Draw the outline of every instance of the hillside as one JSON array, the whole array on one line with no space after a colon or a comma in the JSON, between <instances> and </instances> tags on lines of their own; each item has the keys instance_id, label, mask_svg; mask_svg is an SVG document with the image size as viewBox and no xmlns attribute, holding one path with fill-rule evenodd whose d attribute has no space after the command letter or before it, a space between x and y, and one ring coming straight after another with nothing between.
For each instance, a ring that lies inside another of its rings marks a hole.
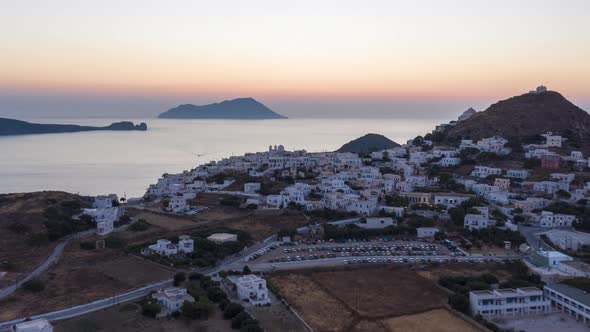
<instances>
[{"instance_id":1,"label":"hillside","mask_svg":"<svg viewBox=\"0 0 590 332\"><path fill-rule=\"evenodd\" d=\"M144 123L137 125L131 122L122 122L112 123L111 125L102 127L84 126L65 124L42 124L32 123L24 121L4 118L0 118L0 136L37 134L60 133L68 133L90 131L108 130L112 131L135 130L143 131L147 130L147 125Z\"/></svg>"},{"instance_id":2,"label":"hillside","mask_svg":"<svg viewBox=\"0 0 590 332\"><path fill-rule=\"evenodd\" d=\"M400 146L399 144L382 135L370 133L349 142L345 144L335 152L346 152L363 153L367 153L373 151L377 151L384 150Z\"/></svg>"},{"instance_id":3,"label":"hillside","mask_svg":"<svg viewBox=\"0 0 590 332\"><path fill-rule=\"evenodd\" d=\"M286 117L276 113L261 103L252 98L240 98L221 102L199 106L188 104L178 106L160 114L157 118L192 119L282 119Z\"/></svg>"},{"instance_id":4,"label":"hillside","mask_svg":"<svg viewBox=\"0 0 590 332\"><path fill-rule=\"evenodd\" d=\"M0 194L0 271L7 271L8 275L0 280L0 288L34 267L39 264L48 253L53 241L81 228L89 227L71 220L71 216L79 212L82 207L89 207L91 203L90 199L69 193L52 191L11 194ZM8 262L10 266L3 266L4 262Z\"/></svg>"},{"instance_id":5,"label":"hillside","mask_svg":"<svg viewBox=\"0 0 590 332\"><path fill-rule=\"evenodd\" d=\"M505 137L516 137L523 138L530 137L550 131L557 133L576 141L582 141L590 138L590 115L569 101L557 92L551 91L528 93L497 102L484 111L476 113L471 117L458 123L447 131L447 137L451 139L465 138L478 139L495 135L501 135Z\"/></svg>"}]
</instances>

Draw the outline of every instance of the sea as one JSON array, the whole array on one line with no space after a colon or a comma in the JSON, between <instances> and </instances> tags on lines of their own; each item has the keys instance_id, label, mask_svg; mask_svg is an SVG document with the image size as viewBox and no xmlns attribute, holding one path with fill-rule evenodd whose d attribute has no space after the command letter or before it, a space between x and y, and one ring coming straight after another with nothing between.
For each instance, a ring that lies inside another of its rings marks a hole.
<instances>
[{"instance_id":1,"label":"sea","mask_svg":"<svg viewBox=\"0 0 590 332\"><path fill-rule=\"evenodd\" d=\"M438 119L410 119L406 118L366 119L335 118L323 119L240 120L184 120L152 119L125 119L136 123L147 122L148 131L104 131L0 137L0 193L29 192L47 190L58 190L87 195L96 195L112 193L129 198L142 196L150 184L155 182L163 173L176 173L193 168L203 163L249 152L267 151L270 145L283 145L288 150L304 149L309 152L334 151L344 144L367 133L382 134L399 143L404 143L409 139L429 132L438 124L445 121ZM104 126L122 119L71 118L32 119L23 119L32 122Z\"/></svg>"}]
</instances>

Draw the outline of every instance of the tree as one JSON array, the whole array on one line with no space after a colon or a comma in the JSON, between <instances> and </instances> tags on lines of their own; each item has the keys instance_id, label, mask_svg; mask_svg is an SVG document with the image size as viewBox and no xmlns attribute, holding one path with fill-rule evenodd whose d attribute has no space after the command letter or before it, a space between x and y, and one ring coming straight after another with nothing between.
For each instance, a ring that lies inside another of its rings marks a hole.
<instances>
[{"instance_id":1,"label":"tree","mask_svg":"<svg viewBox=\"0 0 590 332\"><path fill-rule=\"evenodd\" d=\"M215 287L210 287L207 291L207 295L210 300L216 303L217 303L228 298L226 294L220 287L214 286Z\"/></svg>"},{"instance_id":2,"label":"tree","mask_svg":"<svg viewBox=\"0 0 590 332\"><path fill-rule=\"evenodd\" d=\"M186 280L186 275L184 272L180 272L174 275L174 282L173 282L175 287L179 286L180 284Z\"/></svg>"},{"instance_id":3,"label":"tree","mask_svg":"<svg viewBox=\"0 0 590 332\"><path fill-rule=\"evenodd\" d=\"M251 274L251 269L246 265L245 265L242 272L243 272L244 276L245 275Z\"/></svg>"},{"instance_id":4,"label":"tree","mask_svg":"<svg viewBox=\"0 0 590 332\"><path fill-rule=\"evenodd\" d=\"M257 323L255 324L249 324L244 326L240 328L240 332L262 332L264 331Z\"/></svg>"},{"instance_id":5,"label":"tree","mask_svg":"<svg viewBox=\"0 0 590 332\"><path fill-rule=\"evenodd\" d=\"M239 313L239 314L232 318L231 323L232 330L233 329L238 329L242 327L242 323L247 320L250 319L251 319L251 317L248 313L244 312Z\"/></svg>"},{"instance_id":6,"label":"tree","mask_svg":"<svg viewBox=\"0 0 590 332\"><path fill-rule=\"evenodd\" d=\"M223 317L226 319L231 319L238 315L240 313L244 311L244 307L241 305L237 303L231 302L226 307L223 313Z\"/></svg>"},{"instance_id":7,"label":"tree","mask_svg":"<svg viewBox=\"0 0 590 332\"><path fill-rule=\"evenodd\" d=\"M45 289L45 285L43 281L37 278L33 278L27 281L28 282L23 283L21 287L26 290L35 293L43 291Z\"/></svg>"},{"instance_id":8,"label":"tree","mask_svg":"<svg viewBox=\"0 0 590 332\"><path fill-rule=\"evenodd\" d=\"M453 309L460 311L464 313L468 313L469 309L469 298L465 295L456 293L449 296L448 303Z\"/></svg>"},{"instance_id":9,"label":"tree","mask_svg":"<svg viewBox=\"0 0 590 332\"><path fill-rule=\"evenodd\" d=\"M153 301L145 301L142 305L142 315L149 317L154 318L161 312L161 306L156 302L152 300Z\"/></svg>"}]
</instances>

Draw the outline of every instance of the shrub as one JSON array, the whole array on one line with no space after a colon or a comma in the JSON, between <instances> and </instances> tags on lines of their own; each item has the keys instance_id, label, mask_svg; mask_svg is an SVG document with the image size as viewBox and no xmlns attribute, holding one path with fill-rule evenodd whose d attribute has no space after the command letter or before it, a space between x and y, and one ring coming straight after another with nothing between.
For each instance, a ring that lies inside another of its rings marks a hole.
<instances>
[{"instance_id":1,"label":"shrub","mask_svg":"<svg viewBox=\"0 0 590 332\"><path fill-rule=\"evenodd\" d=\"M148 224L144 219L139 219L138 221L132 224L127 228L130 230L136 232L144 231L148 229L150 226L149 222Z\"/></svg>"},{"instance_id":2,"label":"shrub","mask_svg":"<svg viewBox=\"0 0 590 332\"><path fill-rule=\"evenodd\" d=\"M234 329L238 329L242 327L242 323L247 320L252 318L251 317L247 312L242 312L238 314L231 320L231 327Z\"/></svg>"},{"instance_id":3,"label":"shrub","mask_svg":"<svg viewBox=\"0 0 590 332\"><path fill-rule=\"evenodd\" d=\"M47 234L41 233L34 233L28 236L27 243L31 246L40 247L49 244L50 240Z\"/></svg>"},{"instance_id":4,"label":"shrub","mask_svg":"<svg viewBox=\"0 0 590 332\"><path fill-rule=\"evenodd\" d=\"M45 288L45 286L44 282L37 278L34 278L22 284L22 288L28 291L36 293L39 292L43 291Z\"/></svg>"},{"instance_id":5,"label":"shrub","mask_svg":"<svg viewBox=\"0 0 590 332\"><path fill-rule=\"evenodd\" d=\"M147 302L146 300L146 302L142 304L142 315L149 317L154 318L161 312L161 308L159 304L155 302L151 301Z\"/></svg>"},{"instance_id":6,"label":"shrub","mask_svg":"<svg viewBox=\"0 0 590 332\"><path fill-rule=\"evenodd\" d=\"M105 245L107 248L114 249L120 249L125 247L127 242L123 239L117 236L112 235L106 238L105 239Z\"/></svg>"},{"instance_id":7,"label":"shrub","mask_svg":"<svg viewBox=\"0 0 590 332\"><path fill-rule=\"evenodd\" d=\"M213 287L210 287L207 291L207 295L210 300L217 303L228 298L225 292L220 288L216 286Z\"/></svg>"},{"instance_id":8,"label":"shrub","mask_svg":"<svg viewBox=\"0 0 590 332\"><path fill-rule=\"evenodd\" d=\"M84 249L85 250L94 250L95 248L95 243L91 242L92 241L89 241L85 242L80 242L80 248Z\"/></svg>"},{"instance_id":9,"label":"shrub","mask_svg":"<svg viewBox=\"0 0 590 332\"><path fill-rule=\"evenodd\" d=\"M224 319L231 319L238 315L240 313L244 311L244 307L241 305L237 303L232 302L228 304L224 310L223 315Z\"/></svg>"},{"instance_id":10,"label":"shrub","mask_svg":"<svg viewBox=\"0 0 590 332\"><path fill-rule=\"evenodd\" d=\"M22 234L27 233L31 231L31 227L28 225L23 224L18 222L11 223L8 227L9 230L17 234Z\"/></svg>"},{"instance_id":11,"label":"shrub","mask_svg":"<svg viewBox=\"0 0 590 332\"><path fill-rule=\"evenodd\" d=\"M184 272L180 272L174 275L174 281L173 283L175 287L179 286L180 284L186 280L186 275Z\"/></svg>"},{"instance_id":12,"label":"shrub","mask_svg":"<svg viewBox=\"0 0 590 332\"><path fill-rule=\"evenodd\" d=\"M243 269L243 273L244 275L251 274L251 270L250 269L246 264Z\"/></svg>"}]
</instances>

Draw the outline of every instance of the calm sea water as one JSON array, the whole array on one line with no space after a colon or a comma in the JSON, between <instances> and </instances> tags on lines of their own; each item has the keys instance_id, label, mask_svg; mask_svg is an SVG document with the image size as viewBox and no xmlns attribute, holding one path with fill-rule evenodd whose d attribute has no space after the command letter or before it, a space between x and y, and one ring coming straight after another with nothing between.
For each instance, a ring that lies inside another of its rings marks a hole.
<instances>
[{"instance_id":1,"label":"calm sea water","mask_svg":"<svg viewBox=\"0 0 590 332\"><path fill-rule=\"evenodd\" d=\"M377 133L382 134L399 143L403 143L409 138L429 132L441 120L429 119L296 119L251 121L229 120L179 120L157 119L131 119L135 122L146 122L149 128L147 132L127 131L122 132L108 131L61 134L53 134L0 137L0 192L4 193L46 190L61 190L88 195L111 193L136 197L143 195L147 187L164 173L175 173L192 168L202 163L228 156L267 150L269 145L283 144L287 150L304 149L311 152L332 151L349 141L367 133ZM71 123L87 125L107 125L120 119L26 119L30 121L48 123Z\"/></svg>"}]
</instances>

